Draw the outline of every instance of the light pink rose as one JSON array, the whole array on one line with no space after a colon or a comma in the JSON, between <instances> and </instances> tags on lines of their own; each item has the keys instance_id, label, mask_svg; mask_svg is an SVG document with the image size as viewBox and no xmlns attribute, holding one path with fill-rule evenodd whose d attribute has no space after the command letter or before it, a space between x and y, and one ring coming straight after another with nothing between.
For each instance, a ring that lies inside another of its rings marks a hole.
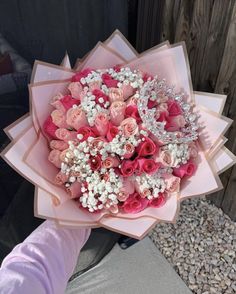
<instances>
[{"instance_id":1,"label":"light pink rose","mask_svg":"<svg viewBox=\"0 0 236 294\"><path fill-rule=\"evenodd\" d=\"M119 159L116 157L108 156L102 163L102 167L107 168L118 167L118 166L120 163Z\"/></svg>"},{"instance_id":2,"label":"light pink rose","mask_svg":"<svg viewBox=\"0 0 236 294\"><path fill-rule=\"evenodd\" d=\"M52 163L58 168L61 168L61 163L60 156L61 152L58 150L51 150L48 157L48 160Z\"/></svg>"},{"instance_id":3,"label":"light pink rose","mask_svg":"<svg viewBox=\"0 0 236 294\"><path fill-rule=\"evenodd\" d=\"M131 97L127 99L126 103L127 107L130 106L136 105L134 106L136 106L138 101L138 97L137 99L134 95L132 96Z\"/></svg>"},{"instance_id":4,"label":"light pink rose","mask_svg":"<svg viewBox=\"0 0 236 294\"><path fill-rule=\"evenodd\" d=\"M67 150L63 150L60 154L60 158L61 162L67 162L72 161L72 160L74 156L73 151L69 149L65 149ZM69 155L71 159L70 161L69 158L65 155Z\"/></svg>"},{"instance_id":5,"label":"light pink rose","mask_svg":"<svg viewBox=\"0 0 236 294\"><path fill-rule=\"evenodd\" d=\"M168 101L169 100L168 96L166 96L163 94L157 97L160 99L160 103L164 103Z\"/></svg>"},{"instance_id":6,"label":"light pink rose","mask_svg":"<svg viewBox=\"0 0 236 294\"><path fill-rule=\"evenodd\" d=\"M71 186L67 187L66 189L68 193L70 198L72 199L77 198L81 196L81 183L77 181L73 183L72 182Z\"/></svg>"},{"instance_id":7,"label":"light pink rose","mask_svg":"<svg viewBox=\"0 0 236 294\"><path fill-rule=\"evenodd\" d=\"M120 191L117 195L117 197L118 201L122 202L126 201L126 200L129 196L129 194L124 191Z\"/></svg>"},{"instance_id":8,"label":"light pink rose","mask_svg":"<svg viewBox=\"0 0 236 294\"><path fill-rule=\"evenodd\" d=\"M64 111L62 111L57 109L53 111L52 111L51 115L52 119L52 122L57 126L60 128L67 128L68 126L66 122L66 117Z\"/></svg>"},{"instance_id":9,"label":"light pink rose","mask_svg":"<svg viewBox=\"0 0 236 294\"><path fill-rule=\"evenodd\" d=\"M92 92L97 89L100 89L101 85L101 82L99 81L96 81L88 83L89 89L91 92Z\"/></svg>"},{"instance_id":10,"label":"light pink rose","mask_svg":"<svg viewBox=\"0 0 236 294\"><path fill-rule=\"evenodd\" d=\"M77 108L72 108L68 110L66 116L66 120L67 124L77 130L81 127L87 125L88 123L87 118L85 113L82 109L81 107L75 107Z\"/></svg>"},{"instance_id":11,"label":"light pink rose","mask_svg":"<svg viewBox=\"0 0 236 294\"><path fill-rule=\"evenodd\" d=\"M55 184L58 185L62 185L67 182L69 176L64 173L63 173L60 171L56 176L54 180Z\"/></svg>"},{"instance_id":12,"label":"light pink rose","mask_svg":"<svg viewBox=\"0 0 236 294\"><path fill-rule=\"evenodd\" d=\"M90 145L92 149L96 149L99 150L103 147L104 143L105 142L106 142L105 138L101 137L96 137L98 138L94 138L89 144Z\"/></svg>"},{"instance_id":13,"label":"light pink rose","mask_svg":"<svg viewBox=\"0 0 236 294\"><path fill-rule=\"evenodd\" d=\"M68 148L69 146L67 142L59 140L54 140L50 141L50 148L53 149L54 149L62 151Z\"/></svg>"},{"instance_id":14,"label":"light pink rose","mask_svg":"<svg viewBox=\"0 0 236 294\"><path fill-rule=\"evenodd\" d=\"M120 190L121 191L125 192L129 194L133 194L135 190L135 186L134 181L129 179L130 178L123 178L123 184Z\"/></svg>"},{"instance_id":15,"label":"light pink rose","mask_svg":"<svg viewBox=\"0 0 236 294\"><path fill-rule=\"evenodd\" d=\"M198 151L199 153L197 146L194 142L191 142L189 145L189 153L191 158L195 158L198 157Z\"/></svg>"},{"instance_id":16,"label":"light pink rose","mask_svg":"<svg viewBox=\"0 0 236 294\"><path fill-rule=\"evenodd\" d=\"M70 92L72 97L76 99L80 99L80 95L83 89L82 84L81 86L80 82L73 82L69 84L68 88Z\"/></svg>"},{"instance_id":17,"label":"light pink rose","mask_svg":"<svg viewBox=\"0 0 236 294\"><path fill-rule=\"evenodd\" d=\"M109 91L109 98L111 103L115 101L122 101L124 100L123 93L122 89L118 88L110 88Z\"/></svg>"},{"instance_id":18,"label":"light pink rose","mask_svg":"<svg viewBox=\"0 0 236 294\"><path fill-rule=\"evenodd\" d=\"M179 177L171 176L173 175L169 176L165 178L166 190L167 192L172 193L179 192L180 188L180 179Z\"/></svg>"},{"instance_id":19,"label":"light pink rose","mask_svg":"<svg viewBox=\"0 0 236 294\"><path fill-rule=\"evenodd\" d=\"M146 198L151 195L151 192L148 188L140 189L140 185L136 180L135 183L135 188L136 192L138 192L141 197L142 198Z\"/></svg>"},{"instance_id":20,"label":"light pink rose","mask_svg":"<svg viewBox=\"0 0 236 294\"><path fill-rule=\"evenodd\" d=\"M52 98L50 104L58 110L59 110L63 112L67 111L66 110L62 103L61 103L60 99L64 97L64 95L63 95L60 93L58 94Z\"/></svg>"},{"instance_id":21,"label":"light pink rose","mask_svg":"<svg viewBox=\"0 0 236 294\"><path fill-rule=\"evenodd\" d=\"M127 142L124 146L125 154L122 156L126 159L130 159L128 158L132 157L133 153L134 153L135 149L134 145L128 142L128 144Z\"/></svg>"},{"instance_id":22,"label":"light pink rose","mask_svg":"<svg viewBox=\"0 0 236 294\"><path fill-rule=\"evenodd\" d=\"M154 160L157 162L163 163L162 164L162 165L171 167L175 167L177 164L177 162L176 162L174 157L172 155L168 150L162 150L159 154L159 155L154 156Z\"/></svg>"},{"instance_id":23,"label":"light pink rose","mask_svg":"<svg viewBox=\"0 0 236 294\"><path fill-rule=\"evenodd\" d=\"M121 127L123 131L125 137L127 137L127 138L134 135L138 133L138 129L139 129L135 119L131 117L129 117L127 118L121 122Z\"/></svg>"},{"instance_id":24,"label":"light pink rose","mask_svg":"<svg viewBox=\"0 0 236 294\"><path fill-rule=\"evenodd\" d=\"M134 94L135 90L131 85L123 85L122 87L124 99L125 100L127 99Z\"/></svg>"},{"instance_id":25,"label":"light pink rose","mask_svg":"<svg viewBox=\"0 0 236 294\"><path fill-rule=\"evenodd\" d=\"M186 122L183 116L181 115L176 115L178 116L173 116L169 118L169 121L166 126L165 129L169 131L177 131L181 128L185 126Z\"/></svg>"},{"instance_id":26,"label":"light pink rose","mask_svg":"<svg viewBox=\"0 0 236 294\"><path fill-rule=\"evenodd\" d=\"M95 118L95 125L100 135L101 136L105 136L108 130L109 119L107 114L102 112L100 113L98 113Z\"/></svg>"},{"instance_id":27,"label":"light pink rose","mask_svg":"<svg viewBox=\"0 0 236 294\"><path fill-rule=\"evenodd\" d=\"M60 140L67 141L65 142L76 140L77 138L77 132L75 131L70 131L64 128L60 128L55 131L55 133L56 137Z\"/></svg>"},{"instance_id":28,"label":"light pink rose","mask_svg":"<svg viewBox=\"0 0 236 294\"><path fill-rule=\"evenodd\" d=\"M114 205L110 205L109 210L112 214L117 214L119 212L118 205L116 204L112 204Z\"/></svg>"},{"instance_id":29,"label":"light pink rose","mask_svg":"<svg viewBox=\"0 0 236 294\"><path fill-rule=\"evenodd\" d=\"M125 115L126 103L122 101L115 101L111 104L110 109L110 118L111 122L116 126L119 126L120 124L124 119Z\"/></svg>"}]
</instances>

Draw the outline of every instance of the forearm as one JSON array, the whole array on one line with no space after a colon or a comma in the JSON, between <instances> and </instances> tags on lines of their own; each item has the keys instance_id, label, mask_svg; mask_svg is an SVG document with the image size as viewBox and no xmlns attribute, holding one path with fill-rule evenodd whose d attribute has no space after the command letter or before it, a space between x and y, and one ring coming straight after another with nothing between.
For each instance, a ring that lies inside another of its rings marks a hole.
<instances>
[{"instance_id":1,"label":"forearm","mask_svg":"<svg viewBox=\"0 0 236 294\"><path fill-rule=\"evenodd\" d=\"M1 293L35 293L33 294L42 293L55 293L57 294L64 293L68 280L73 272L80 251L83 246L89 237L90 231L89 229L70 229L59 227L52 221L45 221L42 225L37 228L24 242L16 246L13 250L4 260L0 269L0 285Z\"/></svg>"}]
</instances>

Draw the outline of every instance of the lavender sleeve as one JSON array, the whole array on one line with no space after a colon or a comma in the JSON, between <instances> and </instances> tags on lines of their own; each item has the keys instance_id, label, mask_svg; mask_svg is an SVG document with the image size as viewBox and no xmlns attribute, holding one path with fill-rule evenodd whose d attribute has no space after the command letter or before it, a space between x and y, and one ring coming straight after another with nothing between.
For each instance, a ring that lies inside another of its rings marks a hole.
<instances>
[{"instance_id":1,"label":"lavender sleeve","mask_svg":"<svg viewBox=\"0 0 236 294\"><path fill-rule=\"evenodd\" d=\"M1 294L11 294L9 293L26 294L30 293L37 294L41 294L45 293L50 294L57 294L64 293L68 280L72 274L76 264L79 253L81 249L87 240L90 234L90 229L83 228L77 229L71 229L59 227L52 221L47 220L34 231L31 235L26 238L24 242L16 246L8 256L4 260L0 269L0 288Z\"/></svg>"}]
</instances>

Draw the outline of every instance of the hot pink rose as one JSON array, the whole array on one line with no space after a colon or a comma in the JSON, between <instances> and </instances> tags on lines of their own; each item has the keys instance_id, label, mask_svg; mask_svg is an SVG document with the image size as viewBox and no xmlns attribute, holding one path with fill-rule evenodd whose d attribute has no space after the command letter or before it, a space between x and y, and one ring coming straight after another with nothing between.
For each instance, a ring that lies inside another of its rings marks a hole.
<instances>
[{"instance_id":1,"label":"hot pink rose","mask_svg":"<svg viewBox=\"0 0 236 294\"><path fill-rule=\"evenodd\" d=\"M96 133L93 128L87 126L83 126L85 127L82 127L77 130L77 134L81 134L83 136L80 139L77 137L78 138L80 142L82 142L88 139L88 137L95 137L97 136Z\"/></svg>"},{"instance_id":2,"label":"hot pink rose","mask_svg":"<svg viewBox=\"0 0 236 294\"><path fill-rule=\"evenodd\" d=\"M148 109L151 109L157 106L157 102L155 99L154 101L149 99L147 105Z\"/></svg>"},{"instance_id":3,"label":"hot pink rose","mask_svg":"<svg viewBox=\"0 0 236 294\"><path fill-rule=\"evenodd\" d=\"M121 164L120 170L122 175L125 177L129 177L132 176L135 171L137 164L135 161L127 160L123 160Z\"/></svg>"},{"instance_id":4,"label":"hot pink rose","mask_svg":"<svg viewBox=\"0 0 236 294\"><path fill-rule=\"evenodd\" d=\"M159 112L157 109L155 116L157 121L160 122L168 122L169 120L169 113L167 111Z\"/></svg>"},{"instance_id":5,"label":"hot pink rose","mask_svg":"<svg viewBox=\"0 0 236 294\"><path fill-rule=\"evenodd\" d=\"M103 75L102 73L102 79L104 84L109 88L113 87L116 88L118 83L118 81L114 79L108 74L104 73Z\"/></svg>"},{"instance_id":6,"label":"hot pink rose","mask_svg":"<svg viewBox=\"0 0 236 294\"><path fill-rule=\"evenodd\" d=\"M130 105L126 107L125 112L125 117L128 117L126 118L130 117L134 118L138 124L142 122L142 121L139 114L138 109L136 105Z\"/></svg>"},{"instance_id":7,"label":"hot pink rose","mask_svg":"<svg viewBox=\"0 0 236 294\"><path fill-rule=\"evenodd\" d=\"M153 155L158 152L159 146L156 145L151 139L147 137L143 137L142 141L138 146L136 149L138 153L138 155L143 157ZM143 140L144 138L144 142Z\"/></svg>"},{"instance_id":8,"label":"hot pink rose","mask_svg":"<svg viewBox=\"0 0 236 294\"><path fill-rule=\"evenodd\" d=\"M147 82L148 79L151 79L152 81L153 77L154 76L147 74L149 73L143 73L143 77L142 77L145 83L146 82Z\"/></svg>"},{"instance_id":9,"label":"hot pink rose","mask_svg":"<svg viewBox=\"0 0 236 294\"><path fill-rule=\"evenodd\" d=\"M67 128L68 126L68 124L66 122L66 118L65 113L61 111L56 109L57 110L52 111L51 115L52 119L52 121L54 124L60 128Z\"/></svg>"},{"instance_id":10,"label":"hot pink rose","mask_svg":"<svg viewBox=\"0 0 236 294\"><path fill-rule=\"evenodd\" d=\"M109 123L109 119L106 113L100 112L102 113L98 113L95 118L95 125L98 131L101 136L105 136L107 132Z\"/></svg>"},{"instance_id":11,"label":"hot pink rose","mask_svg":"<svg viewBox=\"0 0 236 294\"><path fill-rule=\"evenodd\" d=\"M68 125L77 130L81 127L87 125L88 123L87 118L85 113L81 107L75 107L77 108L72 108L67 111L66 117L66 121Z\"/></svg>"},{"instance_id":12,"label":"hot pink rose","mask_svg":"<svg viewBox=\"0 0 236 294\"><path fill-rule=\"evenodd\" d=\"M106 139L102 137L96 137L98 138L94 138L90 143L91 148L94 149L100 150L104 145L104 142L106 142Z\"/></svg>"},{"instance_id":13,"label":"hot pink rose","mask_svg":"<svg viewBox=\"0 0 236 294\"><path fill-rule=\"evenodd\" d=\"M112 123L116 126L119 126L120 124L124 119L126 104L125 102L121 101L115 101L111 104L110 109L110 119Z\"/></svg>"},{"instance_id":14,"label":"hot pink rose","mask_svg":"<svg viewBox=\"0 0 236 294\"><path fill-rule=\"evenodd\" d=\"M109 156L102 162L102 167L109 169L110 168L114 167L118 167L118 166L120 162L118 158L114 156L115 157Z\"/></svg>"},{"instance_id":15,"label":"hot pink rose","mask_svg":"<svg viewBox=\"0 0 236 294\"><path fill-rule=\"evenodd\" d=\"M75 140L76 138L77 140L77 132L73 131L70 131L64 128L61 128L57 129L55 133L56 137L60 140L66 141L66 142Z\"/></svg>"},{"instance_id":16,"label":"hot pink rose","mask_svg":"<svg viewBox=\"0 0 236 294\"><path fill-rule=\"evenodd\" d=\"M107 102L109 102L109 98L104 92L99 89L95 89L95 91L94 89L92 93L95 97L95 101L97 105L98 104L102 107L104 107L104 104Z\"/></svg>"},{"instance_id":17,"label":"hot pink rose","mask_svg":"<svg viewBox=\"0 0 236 294\"><path fill-rule=\"evenodd\" d=\"M137 123L135 119L131 117L129 117L122 121L120 126L121 126L124 136L128 138L129 137L137 134L139 129Z\"/></svg>"},{"instance_id":18,"label":"hot pink rose","mask_svg":"<svg viewBox=\"0 0 236 294\"><path fill-rule=\"evenodd\" d=\"M134 153L135 149L134 145L128 142L128 144L127 142L124 146L125 154L122 156L126 159L127 159L131 158Z\"/></svg>"},{"instance_id":19,"label":"hot pink rose","mask_svg":"<svg viewBox=\"0 0 236 294\"><path fill-rule=\"evenodd\" d=\"M73 183L72 182L71 186L70 186L66 189L71 199L77 198L81 196L82 192L81 194L81 183L77 181Z\"/></svg>"},{"instance_id":20,"label":"hot pink rose","mask_svg":"<svg viewBox=\"0 0 236 294\"><path fill-rule=\"evenodd\" d=\"M178 131L179 129L184 127L186 123L186 122L183 116L182 115L179 115L175 116L169 117L169 120L165 126L165 129L168 131L175 132L173 131Z\"/></svg>"},{"instance_id":21,"label":"hot pink rose","mask_svg":"<svg viewBox=\"0 0 236 294\"><path fill-rule=\"evenodd\" d=\"M180 178L184 178L182 177L187 176L189 177L193 175L196 170L196 165L191 161L190 161L187 163L182 165L178 168L174 168L173 173L176 176Z\"/></svg>"},{"instance_id":22,"label":"hot pink rose","mask_svg":"<svg viewBox=\"0 0 236 294\"><path fill-rule=\"evenodd\" d=\"M78 72L72 77L71 81L74 82L80 82L81 78L87 77L88 74L91 73L92 69L91 68L87 68L83 70L79 72Z\"/></svg>"},{"instance_id":23,"label":"hot pink rose","mask_svg":"<svg viewBox=\"0 0 236 294\"><path fill-rule=\"evenodd\" d=\"M90 158L90 166L93 171L96 171L100 169L102 165L101 156L98 155Z\"/></svg>"},{"instance_id":24,"label":"hot pink rose","mask_svg":"<svg viewBox=\"0 0 236 294\"><path fill-rule=\"evenodd\" d=\"M63 105L66 110L70 109L73 105L78 105L80 104L80 100L72 98L72 96L71 95L68 95L64 96L64 97L60 99L60 101Z\"/></svg>"},{"instance_id":25,"label":"hot pink rose","mask_svg":"<svg viewBox=\"0 0 236 294\"><path fill-rule=\"evenodd\" d=\"M138 193L133 193L135 194L130 195L127 200L126 200L122 206L122 210L123 209L125 213L136 213L140 212L145 209L148 205L148 202L150 202L146 199L141 197Z\"/></svg>"},{"instance_id":26,"label":"hot pink rose","mask_svg":"<svg viewBox=\"0 0 236 294\"><path fill-rule=\"evenodd\" d=\"M109 91L109 98L111 103L115 101L122 101L124 100L123 93L122 89L118 88L110 88Z\"/></svg>"},{"instance_id":27,"label":"hot pink rose","mask_svg":"<svg viewBox=\"0 0 236 294\"><path fill-rule=\"evenodd\" d=\"M181 115L182 113L182 111L180 105L175 101L170 99L170 101L169 99L167 103L168 105L168 111L170 116L174 116Z\"/></svg>"},{"instance_id":28,"label":"hot pink rose","mask_svg":"<svg viewBox=\"0 0 236 294\"><path fill-rule=\"evenodd\" d=\"M159 196L157 198L153 198L153 199L149 201L149 206L157 208L163 206L165 204L166 200L166 195L163 193L159 193Z\"/></svg>"},{"instance_id":29,"label":"hot pink rose","mask_svg":"<svg viewBox=\"0 0 236 294\"><path fill-rule=\"evenodd\" d=\"M63 173L60 171L56 176L54 181L56 185L62 185L67 182L67 181L69 177L69 176L64 173Z\"/></svg>"},{"instance_id":30,"label":"hot pink rose","mask_svg":"<svg viewBox=\"0 0 236 294\"><path fill-rule=\"evenodd\" d=\"M68 88L70 92L72 97L76 99L80 99L80 95L83 89L82 84L81 86L80 82L73 82L69 84Z\"/></svg>"},{"instance_id":31,"label":"hot pink rose","mask_svg":"<svg viewBox=\"0 0 236 294\"><path fill-rule=\"evenodd\" d=\"M50 147L51 149L55 149L61 151L62 151L68 148L69 146L67 142L59 140L52 140L50 143Z\"/></svg>"},{"instance_id":32,"label":"hot pink rose","mask_svg":"<svg viewBox=\"0 0 236 294\"><path fill-rule=\"evenodd\" d=\"M166 186L166 190L167 192L172 193L179 192L180 188L180 179L179 177L171 176L173 175L166 177L165 180Z\"/></svg>"},{"instance_id":33,"label":"hot pink rose","mask_svg":"<svg viewBox=\"0 0 236 294\"><path fill-rule=\"evenodd\" d=\"M122 88L123 92L124 100L126 100L131 96L134 94L135 90L131 85L123 85Z\"/></svg>"},{"instance_id":34,"label":"hot pink rose","mask_svg":"<svg viewBox=\"0 0 236 294\"><path fill-rule=\"evenodd\" d=\"M48 160L52 163L58 168L62 167L61 166L60 153L62 153L58 150L51 150L48 157Z\"/></svg>"},{"instance_id":35,"label":"hot pink rose","mask_svg":"<svg viewBox=\"0 0 236 294\"><path fill-rule=\"evenodd\" d=\"M119 133L119 129L110 122L109 121L108 128L107 132L106 137L109 143L110 142L111 142L115 136Z\"/></svg>"},{"instance_id":36,"label":"hot pink rose","mask_svg":"<svg viewBox=\"0 0 236 294\"><path fill-rule=\"evenodd\" d=\"M189 153L191 158L196 158L198 155L198 151L199 153L197 146L194 142L191 142L189 145Z\"/></svg>"},{"instance_id":37,"label":"hot pink rose","mask_svg":"<svg viewBox=\"0 0 236 294\"><path fill-rule=\"evenodd\" d=\"M139 158L137 160L137 166L138 174L144 173L151 174L155 173L159 168L160 166L160 164L155 162L153 159Z\"/></svg>"},{"instance_id":38,"label":"hot pink rose","mask_svg":"<svg viewBox=\"0 0 236 294\"><path fill-rule=\"evenodd\" d=\"M48 137L53 139L57 139L56 135L55 133L58 128L53 122L52 119L51 114L45 121L43 125L43 129L45 133Z\"/></svg>"}]
</instances>

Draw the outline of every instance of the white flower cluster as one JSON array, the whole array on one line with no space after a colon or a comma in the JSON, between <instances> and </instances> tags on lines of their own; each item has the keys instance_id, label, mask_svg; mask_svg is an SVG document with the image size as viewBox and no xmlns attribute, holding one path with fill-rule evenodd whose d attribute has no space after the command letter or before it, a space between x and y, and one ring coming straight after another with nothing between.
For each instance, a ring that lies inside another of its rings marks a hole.
<instances>
[{"instance_id":1,"label":"white flower cluster","mask_svg":"<svg viewBox=\"0 0 236 294\"><path fill-rule=\"evenodd\" d=\"M174 163L171 165L178 168L180 164L186 164L190 157L189 149L189 145L184 143L180 144L172 143L174 144L167 144L165 148L170 152L173 159L174 159Z\"/></svg>"},{"instance_id":2,"label":"white flower cluster","mask_svg":"<svg viewBox=\"0 0 236 294\"><path fill-rule=\"evenodd\" d=\"M139 187L140 192L148 199L150 200L159 196L158 193L162 193L165 191L166 187L165 180L160 177L156 175L154 175L142 174L141 176L137 176L136 179L137 182Z\"/></svg>"},{"instance_id":3,"label":"white flower cluster","mask_svg":"<svg viewBox=\"0 0 236 294\"><path fill-rule=\"evenodd\" d=\"M83 207L88 209L91 212L105 208L109 209L110 207L118 204L117 194L118 194L122 186L122 182L120 177L114 173L114 169L110 168L106 173L107 178L108 177L109 181L105 181L103 178L103 173L95 172L89 175L86 180L88 186L82 186L82 190L83 194L80 198L80 201Z\"/></svg>"},{"instance_id":4,"label":"white flower cluster","mask_svg":"<svg viewBox=\"0 0 236 294\"><path fill-rule=\"evenodd\" d=\"M83 85L88 84L94 82L102 82L102 79L100 73L96 71L91 71L87 76L80 79L80 83Z\"/></svg>"}]
</instances>

